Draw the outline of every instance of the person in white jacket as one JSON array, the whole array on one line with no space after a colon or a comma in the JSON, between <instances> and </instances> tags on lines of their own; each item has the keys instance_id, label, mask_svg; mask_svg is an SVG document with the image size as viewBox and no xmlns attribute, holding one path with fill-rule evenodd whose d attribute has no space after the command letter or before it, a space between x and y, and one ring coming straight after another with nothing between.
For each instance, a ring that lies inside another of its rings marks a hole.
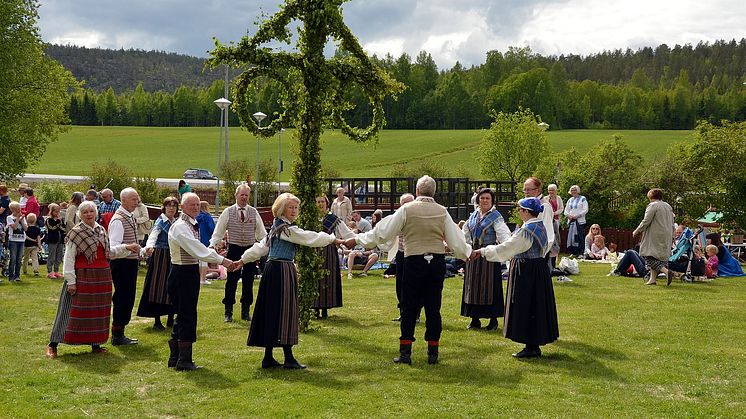
<instances>
[{"instance_id":1,"label":"person in white jacket","mask_svg":"<svg viewBox=\"0 0 746 419\"><path fill-rule=\"evenodd\" d=\"M580 187L577 185L572 185L568 192L572 195L568 200L564 210L564 214L568 220L568 225L567 248L572 255L579 256L584 254L584 243L586 219L586 215L589 209L588 203L585 197L580 194Z\"/></svg>"}]
</instances>

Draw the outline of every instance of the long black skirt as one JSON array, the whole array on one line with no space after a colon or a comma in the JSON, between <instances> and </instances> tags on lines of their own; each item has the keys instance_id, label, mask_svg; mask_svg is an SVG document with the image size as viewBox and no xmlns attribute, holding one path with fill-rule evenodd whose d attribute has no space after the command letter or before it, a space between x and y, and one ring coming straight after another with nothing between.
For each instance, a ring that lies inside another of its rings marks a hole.
<instances>
[{"instance_id":1,"label":"long black skirt","mask_svg":"<svg viewBox=\"0 0 746 419\"><path fill-rule=\"evenodd\" d=\"M342 288L341 273L338 254L336 246L332 244L321 249L323 260L323 266L326 271L326 275L321 278L319 282L319 296L314 303L313 308L320 309L326 309L336 307L342 307Z\"/></svg>"},{"instance_id":2,"label":"long black skirt","mask_svg":"<svg viewBox=\"0 0 746 419\"><path fill-rule=\"evenodd\" d=\"M467 262L465 269L464 283L462 295L461 312L461 316L473 318L492 318L503 317L505 309L502 284L502 265L498 262L490 262L483 258L479 258Z\"/></svg>"},{"instance_id":3,"label":"long black skirt","mask_svg":"<svg viewBox=\"0 0 746 419\"><path fill-rule=\"evenodd\" d=\"M525 260L513 259L510 263L510 273L507 288L504 334L505 337L519 343L530 345L542 345L553 342L559 337L556 306L552 282L546 258L537 258Z\"/></svg>"},{"instance_id":4,"label":"long black skirt","mask_svg":"<svg viewBox=\"0 0 746 419\"><path fill-rule=\"evenodd\" d=\"M137 316L152 318L176 312L169 298L167 285L171 262L169 249L156 248L148 260L148 267L144 282L143 290L137 312Z\"/></svg>"},{"instance_id":5,"label":"long black skirt","mask_svg":"<svg viewBox=\"0 0 746 419\"><path fill-rule=\"evenodd\" d=\"M290 261L270 260L265 266L260 282L251 325L247 342L247 346L272 347L294 345L298 344L298 307L297 284L297 273L294 263Z\"/></svg>"}]
</instances>

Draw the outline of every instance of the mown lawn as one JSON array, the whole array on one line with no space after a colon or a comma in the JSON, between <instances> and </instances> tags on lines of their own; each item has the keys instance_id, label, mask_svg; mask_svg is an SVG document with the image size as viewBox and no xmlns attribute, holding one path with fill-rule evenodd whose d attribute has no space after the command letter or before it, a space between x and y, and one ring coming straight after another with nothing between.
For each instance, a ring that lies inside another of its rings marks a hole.
<instances>
[{"instance_id":1,"label":"mown lawn","mask_svg":"<svg viewBox=\"0 0 746 419\"><path fill-rule=\"evenodd\" d=\"M205 168L217 173L218 143L218 128L75 127L49 146L37 165L29 169L30 173L81 175L88 173L92 164L112 159L130 168L137 175L177 178L189 167ZM354 143L335 130L327 130L322 139L322 165L345 176L387 177L397 164L418 164L424 160L430 160L451 169L465 171L475 178L479 177L479 168L474 159L484 132L480 130L384 130L377 145ZM599 141L618 133L641 155L649 159L661 154L670 144L691 139L691 131L663 131L565 130L549 132L550 143L555 151L561 151L570 147L585 150ZM256 139L251 135L237 127L230 130L230 159L245 158L254 164L256 153ZM290 180L293 157L293 131L289 130L283 135L282 144L285 169L281 179ZM261 140L260 158L278 160L278 138Z\"/></svg>"},{"instance_id":2,"label":"mown lawn","mask_svg":"<svg viewBox=\"0 0 746 419\"><path fill-rule=\"evenodd\" d=\"M202 288L199 309L198 342L195 346L195 360L206 368L189 374L166 369L168 333L152 331L150 320L136 318L127 333L141 340L136 347L108 347L108 354L91 355L87 348L61 345L59 359L47 360L43 354L55 312L61 282L24 276L21 284L0 283L0 416L5 417L518 417L742 417L746 409L746 332L745 279L721 279L708 283L644 286L639 279L606 276L608 266L581 264L582 273L569 284L555 284L560 326L560 340L544 348L544 358L522 362L509 356L521 346L501 337L502 319L499 332L466 331L467 319L458 317L462 278L447 279L444 292L441 364L427 366L422 324L418 327L412 366L392 364L398 348L398 324L390 321L395 314L394 280L380 277L344 279L344 308L332 310L329 320L314 323L314 331L302 335L295 355L310 367L305 371L260 370L261 349L245 347L248 322L222 323L222 282Z\"/></svg>"}]
</instances>

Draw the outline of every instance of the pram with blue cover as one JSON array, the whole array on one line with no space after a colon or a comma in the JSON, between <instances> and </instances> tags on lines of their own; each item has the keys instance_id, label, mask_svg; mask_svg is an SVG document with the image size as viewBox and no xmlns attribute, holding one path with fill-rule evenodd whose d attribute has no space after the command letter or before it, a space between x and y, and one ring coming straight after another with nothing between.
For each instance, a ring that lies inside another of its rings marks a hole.
<instances>
[{"instance_id":1,"label":"pram with blue cover","mask_svg":"<svg viewBox=\"0 0 746 419\"><path fill-rule=\"evenodd\" d=\"M691 269L690 265L693 258L694 247L697 237L703 228L700 225L699 230L696 234L689 228L685 228L680 238L676 244L669 259L668 268L672 271L681 275L681 280L684 281L691 282L691 278L687 275Z\"/></svg>"}]
</instances>

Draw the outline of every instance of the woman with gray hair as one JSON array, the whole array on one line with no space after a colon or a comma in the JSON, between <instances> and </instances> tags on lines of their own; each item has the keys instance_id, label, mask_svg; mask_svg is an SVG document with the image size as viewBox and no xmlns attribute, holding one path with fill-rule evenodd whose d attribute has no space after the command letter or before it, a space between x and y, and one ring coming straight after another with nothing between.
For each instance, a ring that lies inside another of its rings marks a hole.
<instances>
[{"instance_id":1,"label":"woman with gray hair","mask_svg":"<svg viewBox=\"0 0 746 419\"><path fill-rule=\"evenodd\" d=\"M580 187L577 185L572 185L568 192L572 195L568 200L564 210L564 214L568 220L568 226L567 247L569 254L576 256L584 255L584 242L586 219L586 215L589 209L586 198L580 194Z\"/></svg>"},{"instance_id":2,"label":"woman with gray hair","mask_svg":"<svg viewBox=\"0 0 746 419\"><path fill-rule=\"evenodd\" d=\"M96 222L98 212L94 202L87 201L80 204L78 211L81 221L71 229L67 236L63 268L64 280L59 300L58 307L49 343L46 349L46 357L56 358L58 343L64 343L74 345L91 345L93 353L107 352L101 345L109 339L109 324L112 300L112 283L111 272L108 260L110 249L108 236L103 227Z\"/></svg>"},{"instance_id":3,"label":"woman with gray hair","mask_svg":"<svg viewBox=\"0 0 746 419\"><path fill-rule=\"evenodd\" d=\"M639 253L643 258L650 272L650 277L645 285L656 285L657 275L662 272L667 275L667 285L671 284L673 272L668 270L668 259L671 254L671 244L673 239L674 223L674 216L671 206L662 200L663 194L662 189L654 188L649 190L647 196L650 202L646 208L643 219L633 233L633 237L641 237Z\"/></svg>"},{"instance_id":4,"label":"woman with gray hair","mask_svg":"<svg viewBox=\"0 0 746 419\"><path fill-rule=\"evenodd\" d=\"M243 254L240 261L234 263L233 269L241 268L244 264L253 262L266 255L268 259L261 278L247 345L265 347L265 355L262 361L262 368L273 368L282 366L287 369L300 369L307 368L293 357L292 346L298 345L298 315L297 274L294 259L298 245L321 248L333 243L339 245L344 241L331 234L303 230L293 224L299 213L300 201L294 194L284 193L277 197L271 208L275 218L269 233L262 241L255 244ZM273 358L272 351L277 346L282 347L284 352L284 364L280 364Z\"/></svg>"}]
</instances>

